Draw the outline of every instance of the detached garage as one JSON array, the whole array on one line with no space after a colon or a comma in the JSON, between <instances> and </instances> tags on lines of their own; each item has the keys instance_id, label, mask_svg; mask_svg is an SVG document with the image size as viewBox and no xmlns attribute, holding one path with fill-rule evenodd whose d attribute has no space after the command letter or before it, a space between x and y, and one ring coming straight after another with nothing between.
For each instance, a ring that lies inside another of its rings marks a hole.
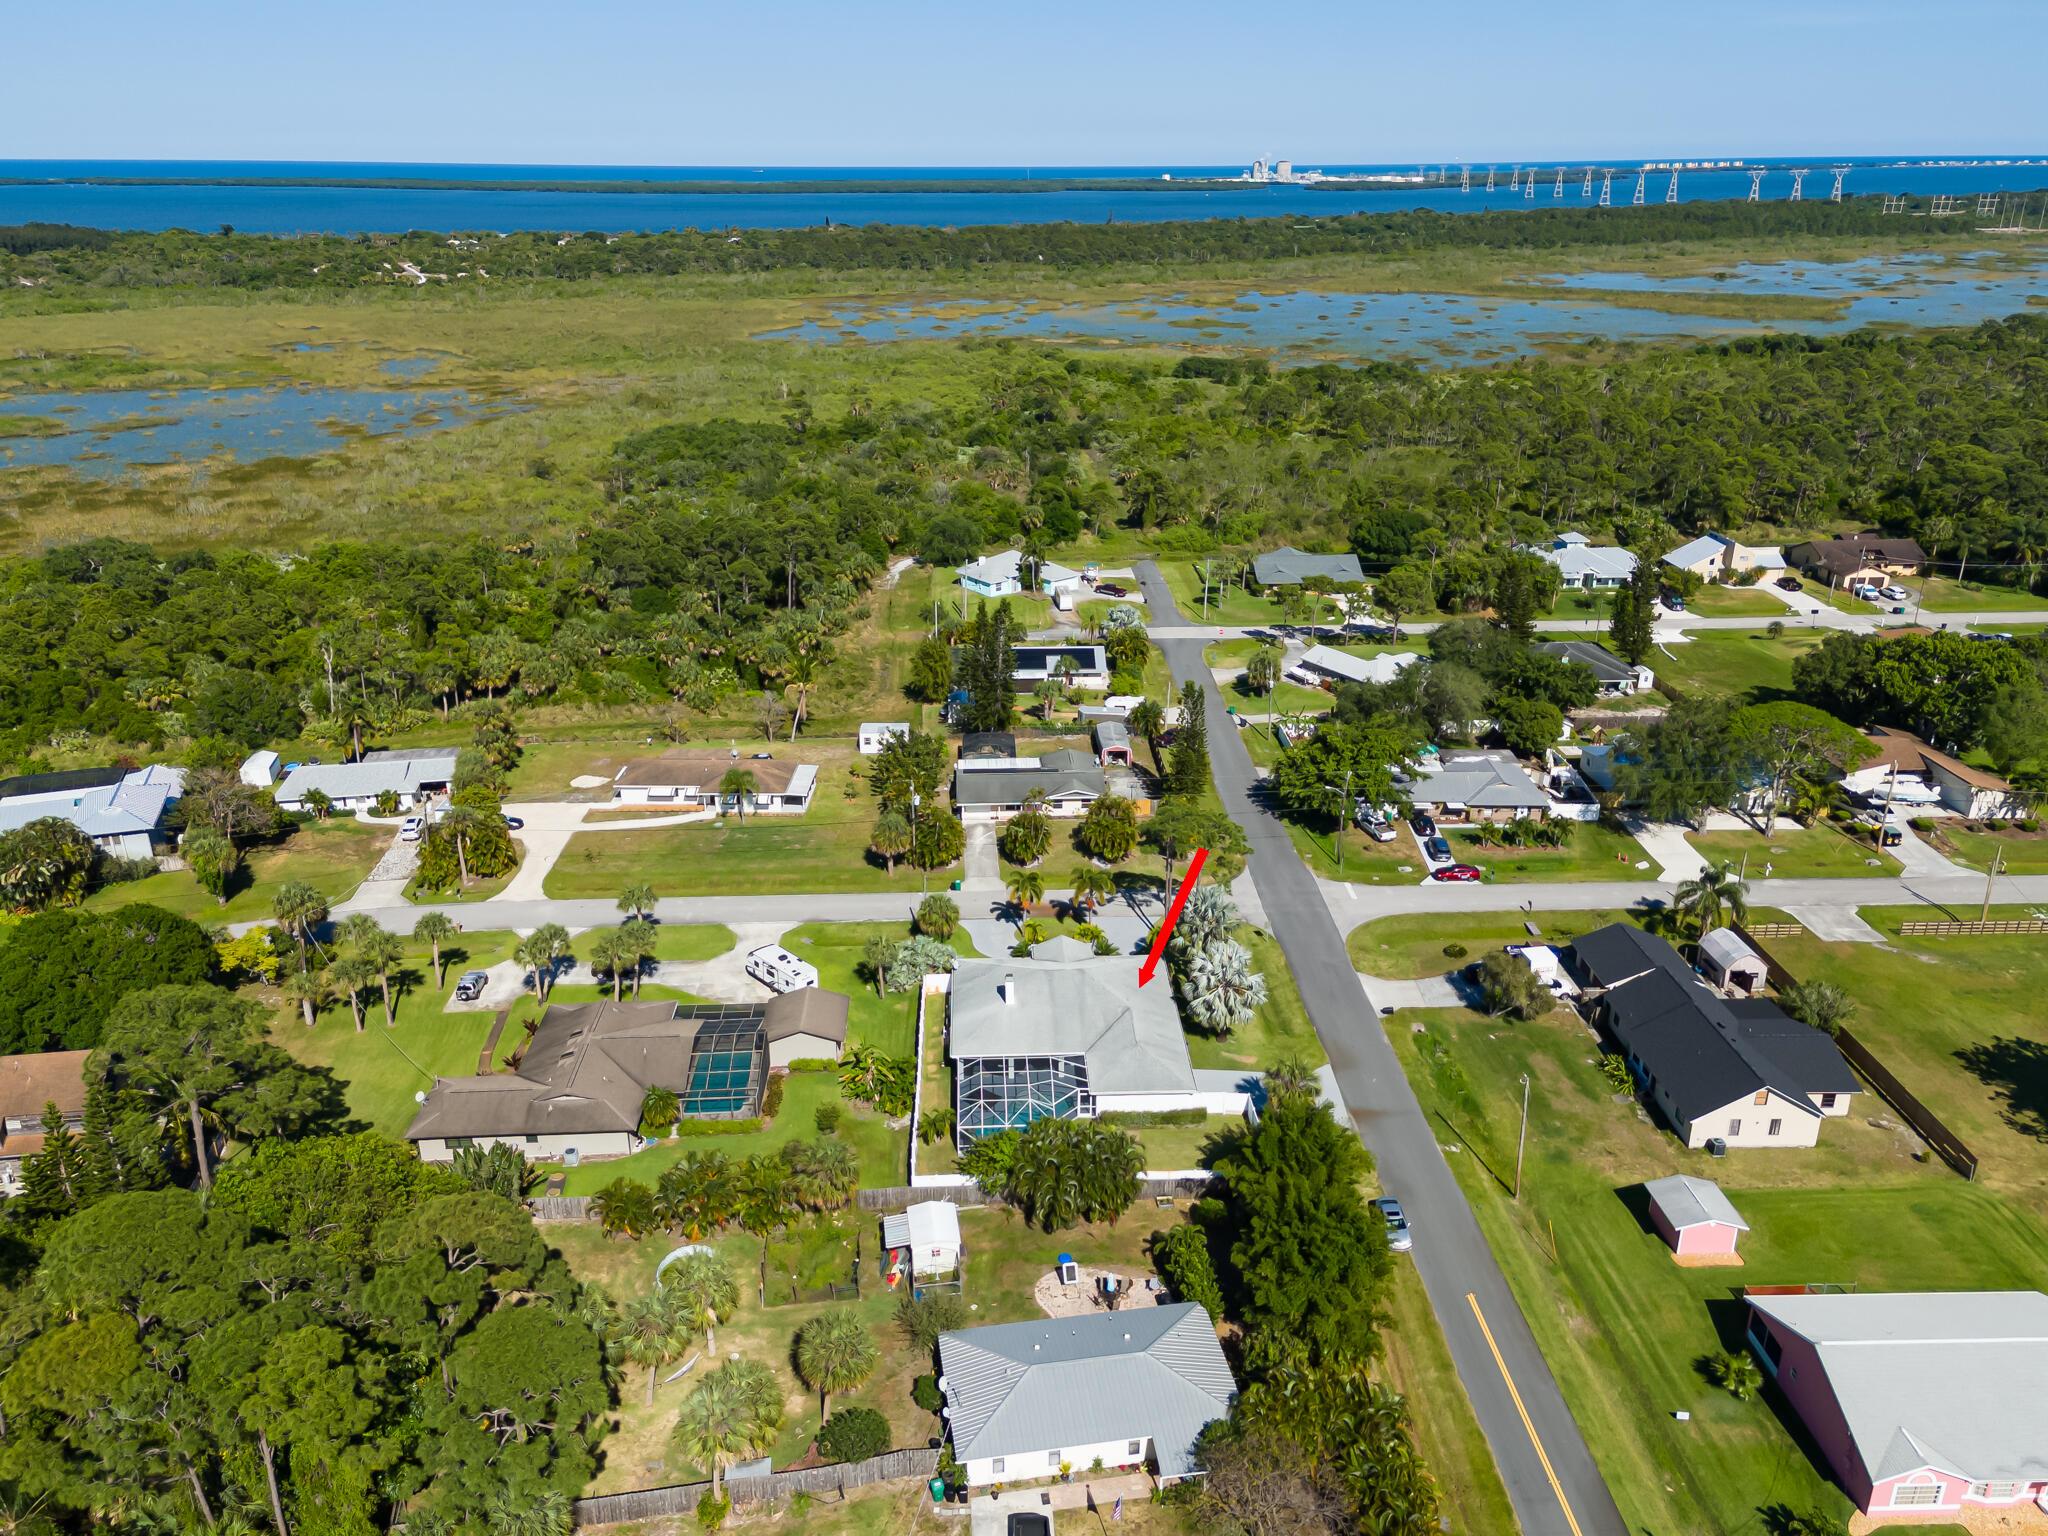
<instances>
[{"instance_id":1,"label":"detached garage","mask_svg":"<svg viewBox=\"0 0 2048 1536\"><path fill-rule=\"evenodd\" d=\"M1651 1224L1672 1249L1675 1262L1686 1267L1737 1266L1743 1262L1736 1251L1739 1235L1750 1228L1714 1182L1680 1174L1646 1182Z\"/></svg>"}]
</instances>

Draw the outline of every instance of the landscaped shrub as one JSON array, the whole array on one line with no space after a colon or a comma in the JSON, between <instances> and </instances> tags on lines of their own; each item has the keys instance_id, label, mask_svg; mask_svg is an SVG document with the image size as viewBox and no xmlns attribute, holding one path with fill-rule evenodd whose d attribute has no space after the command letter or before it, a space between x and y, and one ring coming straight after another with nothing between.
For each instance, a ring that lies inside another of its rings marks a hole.
<instances>
[{"instance_id":1,"label":"landscaped shrub","mask_svg":"<svg viewBox=\"0 0 2048 1536\"><path fill-rule=\"evenodd\" d=\"M1223 1299L1205 1232L1199 1227L1189 1224L1153 1233L1150 1243L1152 1261L1176 1299L1201 1305L1209 1312L1212 1321L1221 1321L1223 1309Z\"/></svg>"},{"instance_id":2,"label":"landscaped shrub","mask_svg":"<svg viewBox=\"0 0 2048 1536\"><path fill-rule=\"evenodd\" d=\"M881 1454L890 1448L891 1435L886 1417L872 1409L856 1407L837 1411L823 1425L818 1438L819 1451L833 1461L851 1463L860 1462Z\"/></svg>"},{"instance_id":3,"label":"landscaped shrub","mask_svg":"<svg viewBox=\"0 0 2048 1536\"><path fill-rule=\"evenodd\" d=\"M2016 823L2019 830L2026 833L2034 833L2039 831L2042 824L2039 819L2031 816L2019 818Z\"/></svg>"},{"instance_id":4,"label":"landscaped shrub","mask_svg":"<svg viewBox=\"0 0 2048 1536\"><path fill-rule=\"evenodd\" d=\"M913 1382L912 1398L915 1405L924 1411L936 1414L942 1408L943 1397L934 1374L927 1373L918 1375Z\"/></svg>"},{"instance_id":5,"label":"landscaped shrub","mask_svg":"<svg viewBox=\"0 0 2048 1536\"><path fill-rule=\"evenodd\" d=\"M708 1119L685 1116L672 1127L670 1134L676 1137L694 1137L757 1133L768 1124L762 1116L728 1119Z\"/></svg>"},{"instance_id":6,"label":"landscaped shrub","mask_svg":"<svg viewBox=\"0 0 2048 1536\"><path fill-rule=\"evenodd\" d=\"M716 1530L724 1524L730 1513L731 1501L729 1497L715 1497L707 1490L696 1505L696 1518L703 1529Z\"/></svg>"},{"instance_id":7,"label":"landscaped shrub","mask_svg":"<svg viewBox=\"0 0 2048 1536\"><path fill-rule=\"evenodd\" d=\"M1618 1093L1632 1091L1634 1086L1633 1077L1624 1058L1620 1055L1608 1054L1600 1059L1599 1068L1604 1079Z\"/></svg>"},{"instance_id":8,"label":"landscaped shrub","mask_svg":"<svg viewBox=\"0 0 2048 1536\"><path fill-rule=\"evenodd\" d=\"M1201 1107L1170 1110L1146 1111L1113 1111L1100 1113L1096 1118L1098 1123L1132 1129L1203 1124L1207 1120L1209 1112Z\"/></svg>"},{"instance_id":9,"label":"landscaped shrub","mask_svg":"<svg viewBox=\"0 0 2048 1536\"><path fill-rule=\"evenodd\" d=\"M910 1344L923 1355L935 1351L937 1338L941 1333L957 1330L967 1325L969 1317L965 1300L956 1292L927 1292L921 1295L907 1294L898 1302L897 1320Z\"/></svg>"},{"instance_id":10,"label":"landscaped shrub","mask_svg":"<svg viewBox=\"0 0 2048 1536\"><path fill-rule=\"evenodd\" d=\"M815 1072L836 1070L838 1062L831 1058L798 1058L792 1060L787 1067L790 1072Z\"/></svg>"},{"instance_id":11,"label":"landscaped shrub","mask_svg":"<svg viewBox=\"0 0 2048 1536\"><path fill-rule=\"evenodd\" d=\"M1932 834L1935 830L1935 823L1932 818L1921 816L1910 818L1909 825L1917 832L1924 834Z\"/></svg>"},{"instance_id":12,"label":"landscaped shrub","mask_svg":"<svg viewBox=\"0 0 2048 1536\"><path fill-rule=\"evenodd\" d=\"M818 1132L825 1135L833 1134L837 1129L842 1119L843 1109L841 1105L829 1103L819 1105L814 1114L814 1124Z\"/></svg>"},{"instance_id":13,"label":"landscaped shrub","mask_svg":"<svg viewBox=\"0 0 2048 1536\"><path fill-rule=\"evenodd\" d=\"M764 1121L772 1120L779 1110L783 1096L786 1073L771 1073L764 1092L760 1108L760 1118Z\"/></svg>"},{"instance_id":14,"label":"landscaped shrub","mask_svg":"<svg viewBox=\"0 0 2048 1536\"><path fill-rule=\"evenodd\" d=\"M1447 958L1454 959L1464 959L1469 952L1466 946L1456 942L1443 946L1441 953Z\"/></svg>"}]
</instances>

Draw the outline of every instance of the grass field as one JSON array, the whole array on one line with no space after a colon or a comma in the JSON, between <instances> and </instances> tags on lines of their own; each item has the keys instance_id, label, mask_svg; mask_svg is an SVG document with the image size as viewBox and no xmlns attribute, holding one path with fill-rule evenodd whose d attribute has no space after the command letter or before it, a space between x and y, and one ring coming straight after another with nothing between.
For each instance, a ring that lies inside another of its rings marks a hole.
<instances>
[{"instance_id":1,"label":"grass field","mask_svg":"<svg viewBox=\"0 0 2048 1536\"><path fill-rule=\"evenodd\" d=\"M1761 702L1790 695L1793 660L1824 639L1824 631L1789 629L1775 640L1760 631L1703 631L1684 642L1653 650L1645 659L1660 679L1667 679L1687 693L1720 693L1740 696L1747 702Z\"/></svg>"},{"instance_id":2,"label":"grass field","mask_svg":"<svg viewBox=\"0 0 2048 1536\"><path fill-rule=\"evenodd\" d=\"M1290 816L1285 822L1291 842L1312 871L1321 878L1371 885L1415 885L1426 875L1427 863L1405 824L1399 826L1395 840L1383 843L1374 841L1355 825L1344 828L1341 840L1341 870L1337 851L1332 844L1333 827L1326 817L1312 827ZM1247 732L1247 738L1261 733Z\"/></svg>"},{"instance_id":3,"label":"grass field","mask_svg":"<svg viewBox=\"0 0 2048 1536\"><path fill-rule=\"evenodd\" d=\"M844 993L850 1000L848 1027L850 1044L868 1044L890 1056L911 1056L915 1050L917 993L913 992L878 995L862 964L862 950L871 937L903 940L911 935L907 919L901 924L828 922L801 925L785 934L782 942L794 954L818 967L821 987ZM975 957L979 953L964 929L955 933L951 946L964 957Z\"/></svg>"},{"instance_id":4,"label":"grass field","mask_svg":"<svg viewBox=\"0 0 2048 1536\"><path fill-rule=\"evenodd\" d=\"M1920 581L1920 608L1931 612L2048 610L2048 599L2017 586L1987 585L1974 582L1960 582L1948 577L1931 577Z\"/></svg>"},{"instance_id":5,"label":"grass field","mask_svg":"<svg viewBox=\"0 0 2048 1536\"><path fill-rule=\"evenodd\" d=\"M1815 878L1895 875L1902 869L1898 860L1826 823L1811 827L1773 830L1768 836L1749 830L1684 834L1687 840L1711 866L1722 865L1746 873L1747 878Z\"/></svg>"},{"instance_id":6,"label":"grass field","mask_svg":"<svg viewBox=\"0 0 2048 1536\"><path fill-rule=\"evenodd\" d=\"M1186 622L1192 624L1210 623L1222 626L1263 626L1281 622L1279 603L1266 597L1245 592L1240 586L1219 584L1211 589L1205 617L1203 609L1199 563L1182 560L1160 560L1159 568Z\"/></svg>"},{"instance_id":7,"label":"grass field","mask_svg":"<svg viewBox=\"0 0 2048 1536\"><path fill-rule=\"evenodd\" d=\"M1988 871L1995 857L2000 857L2003 871L2016 874L2048 874L2048 835L2003 829L1965 829L1945 820L1937 823L1936 843L1952 858L1977 869Z\"/></svg>"},{"instance_id":8,"label":"grass field","mask_svg":"<svg viewBox=\"0 0 2048 1536\"><path fill-rule=\"evenodd\" d=\"M2048 988L2048 948L2034 936L1899 937L1902 920L1944 917L1942 910L1924 907L1864 908L1861 915L1886 935L1885 945L1832 943L1809 937L1768 940L1766 947L1795 977L1835 982L1859 1004L1850 1028L1980 1158L1979 1181L2011 1193L2042 1219L2048 1220L2048 1031L2040 999ZM2033 908L1993 907L1993 917L2031 916ZM1974 905L1953 915L1974 919L1979 909Z\"/></svg>"},{"instance_id":9,"label":"grass field","mask_svg":"<svg viewBox=\"0 0 2048 1536\"><path fill-rule=\"evenodd\" d=\"M1414 979L1443 974L1510 943L1537 942L1563 945L1579 935L1614 922L1632 920L1633 914L1616 909L1545 913L1534 919L1540 937L1531 937L1520 912L1438 914L1386 917L1363 924L1350 934L1346 946L1355 969L1370 975L1398 979ZM1450 945L1464 946L1465 956L1446 956L1443 949Z\"/></svg>"},{"instance_id":10,"label":"grass field","mask_svg":"<svg viewBox=\"0 0 2048 1536\"><path fill-rule=\"evenodd\" d=\"M1595 1067L1599 1047L1575 1016L1562 1011L1534 1024L1507 1027L1462 1009L1403 1014L1386 1021L1389 1035L1501 1265L1632 1531L1738 1533L1769 1529L1768 1508L1848 1510L1772 1393L1745 1404L1706 1382L1698 1362L1741 1344L1741 1285L1837 1281L1873 1289L2038 1287L2048 1275L2048 1234L1992 1191L1913 1160L1913 1140L1852 1117L1827 1124L1821 1147L1794 1157L1739 1152L1712 1164L1614 1097ZM1741 1270L1680 1270L1642 1216L1641 1182L1678 1170L1716 1177L1749 1223ZM1534 1082L1523 1196L1518 1205L1510 1197L1522 1073Z\"/></svg>"},{"instance_id":11,"label":"grass field","mask_svg":"<svg viewBox=\"0 0 2048 1536\"><path fill-rule=\"evenodd\" d=\"M1687 611L1694 614L1717 617L1730 616L1784 617L1790 614L1790 609L1760 585L1746 586L1711 584L1702 587L1686 600Z\"/></svg>"},{"instance_id":12,"label":"grass field","mask_svg":"<svg viewBox=\"0 0 2048 1536\"><path fill-rule=\"evenodd\" d=\"M1592 823L1571 823L1569 841L1559 848L1509 847L1489 845L1479 831L1447 827L1442 829L1458 860L1479 866L1490 881L1542 883L1626 879L1645 852L1632 836Z\"/></svg>"},{"instance_id":13,"label":"grass field","mask_svg":"<svg viewBox=\"0 0 2048 1536\"><path fill-rule=\"evenodd\" d=\"M1262 1070L1288 1058L1312 1067L1322 1065L1328 1057L1304 1007L1277 940L1270 934L1245 924L1236 934L1252 953L1254 965L1268 982L1268 1001L1258 1011L1252 1023L1222 1038L1190 1030L1187 1037L1192 1066L1199 1068Z\"/></svg>"},{"instance_id":14,"label":"grass field","mask_svg":"<svg viewBox=\"0 0 2048 1536\"><path fill-rule=\"evenodd\" d=\"M314 885L332 904L347 898L363 880L394 836L394 828L369 826L347 817L299 826L283 843L248 849L245 864L225 905L201 888L190 871L159 872L144 879L105 886L86 900L87 908L104 908L140 902L155 905L209 925L271 918L273 897L280 884L295 880Z\"/></svg>"}]
</instances>

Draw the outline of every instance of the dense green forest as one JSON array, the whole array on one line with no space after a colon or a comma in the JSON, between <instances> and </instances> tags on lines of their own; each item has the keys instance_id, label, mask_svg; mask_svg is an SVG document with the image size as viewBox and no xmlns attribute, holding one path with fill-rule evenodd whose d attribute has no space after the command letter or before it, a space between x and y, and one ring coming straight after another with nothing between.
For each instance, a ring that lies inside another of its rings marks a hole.
<instances>
[{"instance_id":1,"label":"dense green forest","mask_svg":"<svg viewBox=\"0 0 2048 1536\"><path fill-rule=\"evenodd\" d=\"M1879 196L1832 202L1701 202L1621 208L1576 208L1455 213L1418 210L1338 216L1113 224L1054 223L960 228L876 225L743 231L687 230L615 235L565 232L486 233L451 241L449 234L260 236L227 232L115 232L43 224L0 228L0 289L25 278L66 292L142 287L345 290L371 283L411 282L393 271L404 260L436 273L482 264L496 281L838 270L957 271L999 267L1098 268L1347 256L1386 256L1435 251L1550 252L1592 247L1636 248L1676 242L1899 236L1926 200L1906 199L1906 213L1886 215ZM1916 220L1916 234L1938 228Z\"/></svg>"},{"instance_id":2,"label":"dense green forest","mask_svg":"<svg viewBox=\"0 0 2048 1536\"><path fill-rule=\"evenodd\" d=\"M793 397L781 421L681 423L627 437L607 466L599 515L531 542L323 543L282 561L247 551L160 556L139 545L92 541L0 568L0 761L19 765L70 731L148 746L183 735L288 741L308 722L394 724L480 696L681 702L705 711L741 689L807 687L864 610L870 584L891 560L914 554L939 565L1016 542L1047 553L1125 532L1164 552L1247 551L1284 542L1354 548L1375 570L1401 563L1427 571L1428 597L1454 612L1490 604L1507 545L1571 526L1655 553L1704 528L1872 526L1919 536L1937 557L2027 585L2048 546L2048 317L2028 315L1952 334L1757 339L1591 367L1541 362L1443 376L1392 364L1269 371L1258 362L1082 360L1051 349L994 343L995 383L956 409L856 402L833 420Z\"/></svg>"}]
</instances>

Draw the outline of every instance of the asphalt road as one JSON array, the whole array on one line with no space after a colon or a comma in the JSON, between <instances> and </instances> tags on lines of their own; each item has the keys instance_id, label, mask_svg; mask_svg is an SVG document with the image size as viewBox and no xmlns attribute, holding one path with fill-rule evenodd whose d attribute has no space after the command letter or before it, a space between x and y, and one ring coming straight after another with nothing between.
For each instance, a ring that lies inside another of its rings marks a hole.
<instances>
[{"instance_id":1,"label":"asphalt road","mask_svg":"<svg viewBox=\"0 0 2048 1536\"><path fill-rule=\"evenodd\" d=\"M1213 774L1225 807L1246 829L1254 852L1250 867L1271 931L1277 934L1311 1019L1323 1042L1358 1133L1375 1158L1384 1188L1402 1199L1415 1226L1414 1261L1526 1536L1626 1536L1627 1527L1618 1511L1383 1032L1373 999L1352 966L1323 890L1296 853L1283 827L1254 800L1254 769L1203 660L1201 638L1160 640L1176 684L1194 679L1206 689ZM1158 636L1179 633L1184 623L1156 566L1148 560L1136 568Z\"/></svg>"}]
</instances>

